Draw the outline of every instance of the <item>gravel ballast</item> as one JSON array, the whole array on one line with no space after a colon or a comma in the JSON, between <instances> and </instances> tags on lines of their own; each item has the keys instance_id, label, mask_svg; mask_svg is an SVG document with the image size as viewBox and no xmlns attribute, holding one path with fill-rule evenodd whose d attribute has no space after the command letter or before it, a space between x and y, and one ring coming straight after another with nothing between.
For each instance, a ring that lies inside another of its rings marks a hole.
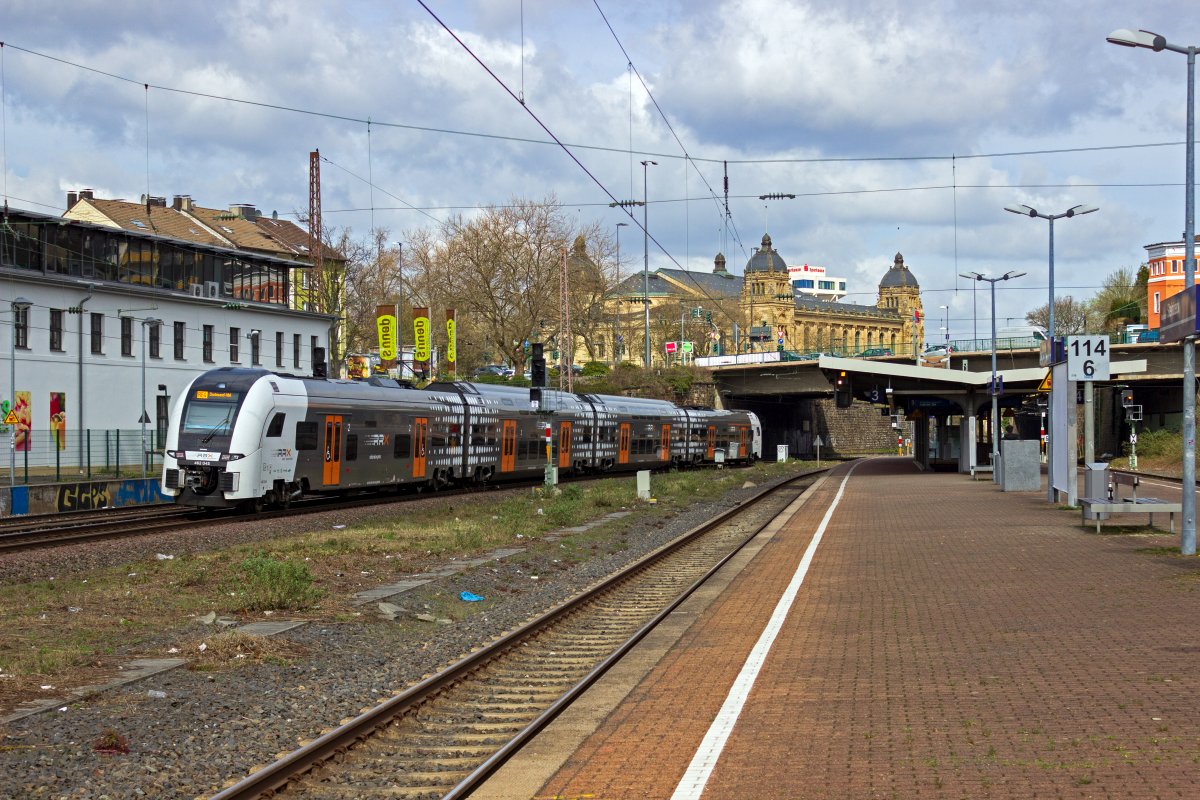
<instances>
[{"instance_id":1,"label":"gravel ballast","mask_svg":"<svg viewBox=\"0 0 1200 800\"><path fill-rule=\"evenodd\" d=\"M362 617L344 622L314 622L279 635L302 654L284 663L254 663L230 670L203 672L177 668L6 724L0 732L0 796L18 798L188 798L207 796L433 672L618 569L763 489L750 486L728 492L718 500L698 503L670 517L648 516L627 519L628 548L565 567L554 558L553 547L532 548L519 559L499 560L439 579L445 589L466 590L495 600L486 609L451 624L428 622L414 637L411 624L398 626L378 614L375 602L362 606ZM184 553L230 546L276 536L287 522L265 521L20 554L0 564L0 582L8 583L133 561L155 552ZM128 745L127 753L99 753L95 744L112 731ZM326 512L342 523L353 522L353 512ZM407 609L406 594L390 601ZM425 571L436 572L440 564L428 563Z\"/></svg>"}]
</instances>

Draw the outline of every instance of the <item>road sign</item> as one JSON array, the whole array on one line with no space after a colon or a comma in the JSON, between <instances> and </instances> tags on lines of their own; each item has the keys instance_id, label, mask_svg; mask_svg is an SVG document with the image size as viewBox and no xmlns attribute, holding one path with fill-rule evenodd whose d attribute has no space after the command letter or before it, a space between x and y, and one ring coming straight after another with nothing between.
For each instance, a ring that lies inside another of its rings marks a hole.
<instances>
[{"instance_id":1,"label":"road sign","mask_svg":"<svg viewBox=\"0 0 1200 800\"><path fill-rule=\"evenodd\" d=\"M1037 389L1038 392L1050 392L1052 388L1052 372L1049 369Z\"/></svg>"},{"instance_id":2,"label":"road sign","mask_svg":"<svg viewBox=\"0 0 1200 800\"><path fill-rule=\"evenodd\" d=\"M1106 381L1110 379L1109 341L1107 335L1087 335L1085 336L1068 336L1066 342L1068 379L1072 381Z\"/></svg>"},{"instance_id":3,"label":"road sign","mask_svg":"<svg viewBox=\"0 0 1200 800\"><path fill-rule=\"evenodd\" d=\"M6 425L11 425L18 424L19 420L15 410L10 410L5 417L3 424Z\"/></svg>"}]
</instances>

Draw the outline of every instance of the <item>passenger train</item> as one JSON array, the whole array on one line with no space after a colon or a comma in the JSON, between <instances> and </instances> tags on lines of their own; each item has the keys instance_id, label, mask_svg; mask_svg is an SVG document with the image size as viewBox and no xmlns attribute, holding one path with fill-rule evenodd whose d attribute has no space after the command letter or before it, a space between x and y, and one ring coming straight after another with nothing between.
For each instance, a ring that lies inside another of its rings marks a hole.
<instances>
[{"instance_id":1,"label":"passenger train","mask_svg":"<svg viewBox=\"0 0 1200 800\"><path fill-rule=\"evenodd\" d=\"M418 390L381 375L359 380L301 377L256 369L222 367L194 378L170 413L161 489L180 504L210 508L284 506L301 496L406 487L435 489L452 485L481 484L541 476L550 462L564 475L696 465L713 461L749 462L762 456L762 428L753 412L681 407L659 400L542 390L539 409L532 405L528 388L443 381Z\"/></svg>"}]
</instances>

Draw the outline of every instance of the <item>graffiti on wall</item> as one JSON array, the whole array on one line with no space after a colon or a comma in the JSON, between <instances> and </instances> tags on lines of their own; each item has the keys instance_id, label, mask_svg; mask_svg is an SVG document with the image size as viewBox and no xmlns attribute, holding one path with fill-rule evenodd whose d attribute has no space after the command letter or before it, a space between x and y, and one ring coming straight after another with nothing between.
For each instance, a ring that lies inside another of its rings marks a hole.
<instances>
[{"instance_id":1,"label":"graffiti on wall","mask_svg":"<svg viewBox=\"0 0 1200 800\"><path fill-rule=\"evenodd\" d=\"M80 511L158 503L164 501L157 480L130 479L119 481L81 482L56 486L55 506L58 511Z\"/></svg>"}]
</instances>

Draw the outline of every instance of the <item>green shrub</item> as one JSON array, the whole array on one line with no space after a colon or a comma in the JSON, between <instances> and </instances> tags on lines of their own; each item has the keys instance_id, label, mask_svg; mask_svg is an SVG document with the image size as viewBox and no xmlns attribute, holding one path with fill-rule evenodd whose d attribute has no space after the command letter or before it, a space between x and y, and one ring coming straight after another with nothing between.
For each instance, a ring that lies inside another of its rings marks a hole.
<instances>
[{"instance_id":1,"label":"green shrub","mask_svg":"<svg viewBox=\"0 0 1200 800\"><path fill-rule=\"evenodd\" d=\"M609 374L610 370L609 366L601 362L591 361L583 365L581 375L587 377L594 377L605 376Z\"/></svg>"},{"instance_id":2,"label":"green shrub","mask_svg":"<svg viewBox=\"0 0 1200 800\"><path fill-rule=\"evenodd\" d=\"M1173 454L1177 455L1182 452L1182 433L1167 429L1141 431L1138 435L1137 450L1138 455L1144 457L1155 457ZM1127 454L1130 446L1126 442L1125 446Z\"/></svg>"},{"instance_id":3,"label":"green shrub","mask_svg":"<svg viewBox=\"0 0 1200 800\"><path fill-rule=\"evenodd\" d=\"M294 610L308 607L321 596L322 592L314 586L311 572L304 562L281 561L259 553L246 559L237 568L240 591L237 595L238 610L258 611L288 609Z\"/></svg>"}]
</instances>

